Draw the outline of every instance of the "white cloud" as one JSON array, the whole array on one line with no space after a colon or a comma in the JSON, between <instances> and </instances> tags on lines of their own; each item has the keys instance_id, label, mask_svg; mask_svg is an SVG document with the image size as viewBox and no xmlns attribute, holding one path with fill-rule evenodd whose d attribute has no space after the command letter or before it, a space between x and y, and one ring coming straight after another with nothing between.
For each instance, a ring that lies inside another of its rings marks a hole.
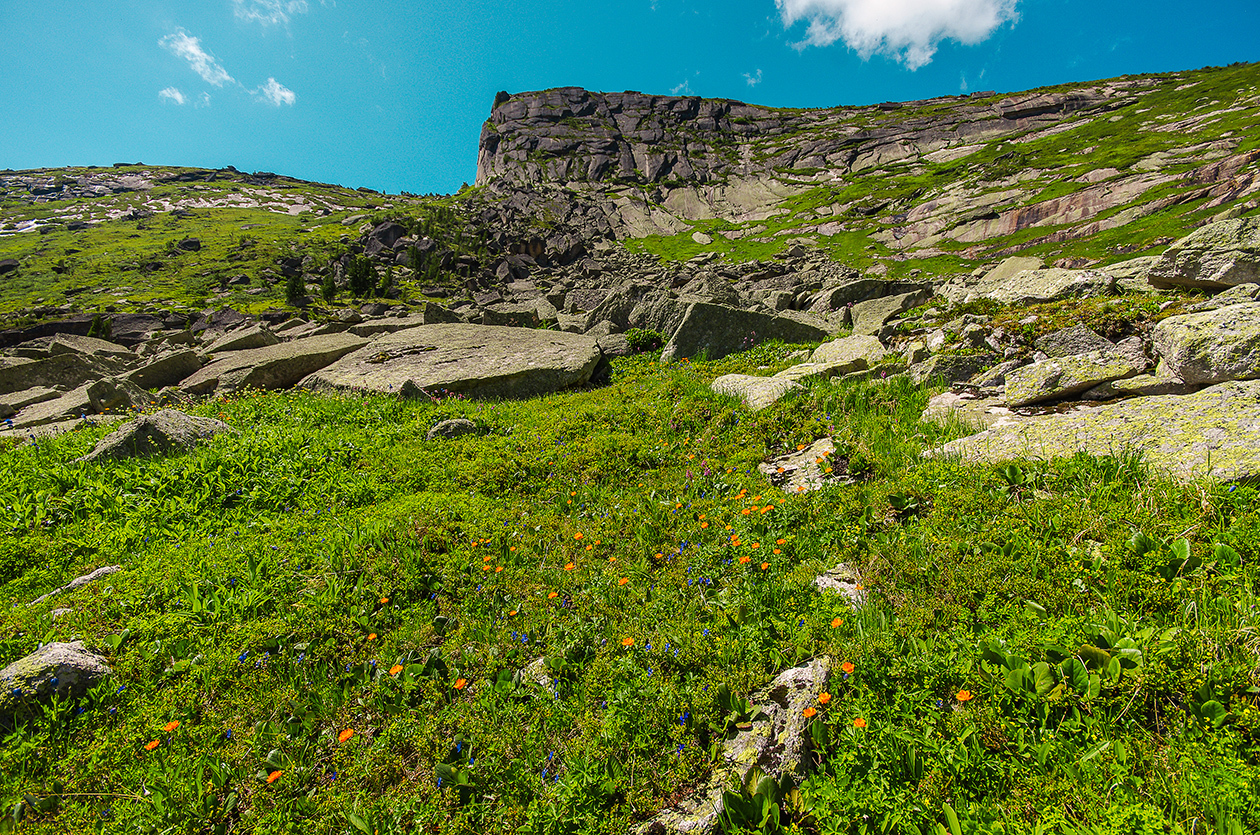
<instances>
[{"instance_id":1,"label":"white cloud","mask_svg":"<svg viewBox=\"0 0 1260 835\"><path fill-rule=\"evenodd\" d=\"M1018 21L1016 6L1019 0L775 0L785 28L803 20L809 23L803 40L795 46L827 46L841 39L865 60L876 54L888 55L913 70L930 63L941 40L953 39L969 46L985 40L1001 24Z\"/></svg>"},{"instance_id":2,"label":"white cloud","mask_svg":"<svg viewBox=\"0 0 1260 835\"><path fill-rule=\"evenodd\" d=\"M296 100L296 94L291 90L278 83L275 79L269 77L266 84L254 91L255 95L260 97L277 107L284 105L292 106Z\"/></svg>"},{"instance_id":3,"label":"white cloud","mask_svg":"<svg viewBox=\"0 0 1260 835\"><path fill-rule=\"evenodd\" d=\"M199 38L191 37L181 29L161 39L158 44L172 53L188 61L192 69L208 83L221 88L224 83L234 81L227 72L214 58L201 47Z\"/></svg>"},{"instance_id":4,"label":"white cloud","mask_svg":"<svg viewBox=\"0 0 1260 835\"><path fill-rule=\"evenodd\" d=\"M754 87L760 83L761 83L763 76L761 69L757 69L755 74L745 73L743 75L749 87Z\"/></svg>"},{"instance_id":5,"label":"white cloud","mask_svg":"<svg viewBox=\"0 0 1260 835\"><path fill-rule=\"evenodd\" d=\"M211 98L209 92L203 92L201 97L199 101L196 105L196 107L209 107L211 103Z\"/></svg>"},{"instance_id":6,"label":"white cloud","mask_svg":"<svg viewBox=\"0 0 1260 835\"><path fill-rule=\"evenodd\" d=\"M671 94L677 96L692 96L694 94L689 85L689 80L684 80L684 81L670 90Z\"/></svg>"},{"instance_id":7,"label":"white cloud","mask_svg":"<svg viewBox=\"0 0 1260 835\"><path fill-rule=\"evenodd\" d=\"M169 87L160 90L158 94L160 98L164 98L172 100L178 105L182 105L186 103L186 99L180 90L174 87Z\"/></svg>"},{"instance_id":8,"label":"white cloud","mask_svg":"<svg viewBox=\"0 0 1260 835\"><path fill-rule=\"evenodd\" d=\"M291 15L305 13L309 10L306 0L232 0L235 17L248 22L257 22L265 27L271 25L288 25Z\"/></svg>"}]
</instances>

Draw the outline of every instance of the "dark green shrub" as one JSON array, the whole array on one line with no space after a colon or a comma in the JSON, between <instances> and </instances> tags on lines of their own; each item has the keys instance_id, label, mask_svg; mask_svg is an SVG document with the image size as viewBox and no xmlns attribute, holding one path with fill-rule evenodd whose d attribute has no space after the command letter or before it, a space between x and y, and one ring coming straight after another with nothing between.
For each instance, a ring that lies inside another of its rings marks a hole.
<instances>
[{"instance_id":1,"label":"dark green shrub","mask_svg":"<svg viewBox=\"0 0 1260 835\"><path fill-rule=\"evenodd\" d=\"M301 274L296 273L288 277L286 284L286 300L291 304L298 304L305 296L306 290L305 283Z\"/></svg>"},{"instance_id":2,"label":"dark green shrub","mask_svg":"<svg viewBox=\"0 0 1260 835\"><path fill-rule=\"evenodd\" d=\"M337 290L334 276L331 268L322 279L320 289L321 295L325 302L330 303L334 300Z\"/></svg>"},{"instance_id":3,"label":"dark green shrub","mask_svg":"<svg viewBox=\"0 0 1260 835\"><path fill-rule=\"evenodd\" d=\"M360 297L371 295L375 287L376 281L376 274L370 259L363 257L357 257L351 260L347 270L347 278L349 290L353 296Z\"/></svg>"},{"instance_id":4,"label":"dark green shrub","mask_svg":"<svg viewBox=\"0 0 1260 835\"><path fill-rule=\"evenodd\" d=\"M660 349L664 344L665 340L664 336L658 332L644 329L632 328L625 333L627 341L632 352L639 353Z\"/></svg>"},{"instance_id":5,"label":"dark green shrub","mask_svg":"<svg viewBox=\"0 0 1260 835\"><path fill-rule=\"evenodd\" d=\"M111 339L112 333L112 319L101 314L96 314L91 321L88 329L87 336L107 340Z\"/></svg>"}]
</instances>

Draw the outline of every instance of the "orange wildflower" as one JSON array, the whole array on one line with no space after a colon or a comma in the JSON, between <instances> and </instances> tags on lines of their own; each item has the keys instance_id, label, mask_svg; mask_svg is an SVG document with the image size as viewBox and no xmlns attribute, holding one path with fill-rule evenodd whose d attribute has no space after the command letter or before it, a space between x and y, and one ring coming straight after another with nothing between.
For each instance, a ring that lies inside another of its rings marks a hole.
<instances>
[{"instance_id":1,"label":"orange wildflower","mask_svg":"<svg viewBox=\"0 0 1260 835\"><path fill-rule=\"evenodd\" d=\"M390 668L388 674L392 676L397 674L402 671L403 667L400 663Z\"/></svg>"},{"instance_id":2,"label":"orange wildflower","mask_svg":"<svg viewBox=\"0 0 1260 835\"><path fill-rule=\"evenodd\" d=\"M840 627L843 623L843 618L837 617L832 620L831 624L832 628L836 628Z\"/></svg>"},{"instance_id":3,"label":"orange wildflower","mask_svg":"<svg viewBox=\"0 0 1260 835\"><path fill-rule=\"evenodd\" d=\"M773 554L777 555L781 554L781 550L779 548L775 548L774 550L773 548Z\"/></svg>"},{"instance_id":4,"label":"orange wildflower","mask_svg":"<svg viewBox=\"0 0 1260 835\"><path fill-rule=\"evenodd\" d=\"M859 717L853 721L853 727L861 729L867 727L867 722L863 718Z\"/></svg>"},{"instance_id":5,"label":"orange wildflower","mask_svg":"<svg viewBox=\"0 0 1260 835\"><path fill-rule=\"evenodd\" d=\"M518 611L514 609L509 612L509 616L513 616L517 615Z\"/></svg>"},{"instance_id":6,"label":"orange wildflower","mask_svg":"<svg viewBox=\"0 0 1260 835\"><path fill-rule=\"evenodd\" d=\"M804 709L803 716L808 719L811 718L817 714L817 711L812 706Z\"/></svg>"},{"instance_id":7,"label":"orange wildflower","mask_svg":"<svg viewBox=\"0 0 1260 835\"><path fill-rule=\"evenodd\" d=\"M547 597L549 598L547 599L554 599L558 596L558 592L553 591L548 593Z\"/></svg>"},{"instance_id":8,"label":"orange wildflower","mask_svg":"<svg viewBox=\"0 0 1260 835\"><path fill-rule=\"evenodd\" d=\"M741 556L739 560L740 564L746 564L750 562L751 558L746 555Z\"/></svg>"},{"instance_id":9,"label":"orange wildflower","mask_svg":"<svg viewBox=\"0 0 1260 835\"><path fill-rule=\"evenodd\" d=\"M383 597L379 600L381 605L385 605L389 603L389 598L387 597Z\"/></svg>"},{"instance_id":10,"label":"orange wildflower","mask_svg":"<svg viewBox=\"0 0 1260 835\"><path fill-rule=\"evenodd\" d=\"M959 702L965 702L970 700L973 698L973 694L968 690L962 690L958 692L956 697Z\"/></svg>"},{"instance_id":11,"label":"orange wildflower","mask_svg":"<svg viewBox=\"0 0 1260 835\"><path fill-rule=\"evenodd\" d=\"M166 732L170 732L176 730L180 726L180 722L178 720L174 720L165 725L162 729Z\"/></svg>"},{"instance_id":12,"label":"orange wildflower","mask_svg":"<svg viewBox=\"0 0 1260 835\"><path fill-rule=\"evenodd\" d=\"M160 740L153 740L146 744L144 747L146 751L151 751L157 748L160 744Z\"/></svg>"},{"instance_id":13,"label":"orange wildflower","mask_svg":"<svg viewBox=\"0 0 1260 835\"><path fill-rule=\"evenodd\" d=\"M775 545L781 545L785 544L786 540L782 538L775 540Z\"/></svg>"},{"instance_id":14,"label":"orange wildflower","mask_svg":"<svg viewBox=\"0 0 1260 835\"><path fill-rule=\"evenodd\" d=\"M367 641L372 641L376 639L378 634L374 633L370 633L367 637Z\"/></svg>"},{"instance_id":15,"label":"orange wildflower","mask_svg":"<svg viewBox=\"0 0 1260 835\"><path fill-rule=\"evenodd\" d=\"M842 663L841 668L844 673L851 674L855 669L854 665L850 662L847 661Z\"/></svg>"},{"instance_id":16,"label":"orange wildflower","mask_svg":"<svg viewBox=\"0 0 1260 835\"><path fill-rule=\"evenodd\" d=\"M452 687L456 690L461 690L465 687L467 683L466 679L462 678L458 678Z\"/></svg>"},{"instance_id":17,"label":"orange wildflower","mask_svg":"<svg viewBox=\"0 0 1260 835\"><path fill-rule=\"evenodd\" d=\"M276 770L278 771L271 772L267 778L266 777L266 781L269 785L279 779L283 772L282 770Z\"/></svg>"},{"instance_id":18,"label":"orange wildflower","mask_svg":"<svg viewBox=\"0 0 1260 835\"><path fill-rule=\"evenodd\" d=\"M579 532L574 535L574 539L576 540L580 540L583 538L583 534Z\"/></svg>"},{"instance_id":19,"label":"orange wildflower","mask_svg":"<svg viewBox=\"0 0 1260 835\"><path fill-rule=\"evenodd\" d=\"M818 697L818 702L824 705L828 703L832 698L831 693L823 691Z\"/></svg>"},{"instance_id":20,"label":"orange wildflower","mask_svg":"<svg viewBox=\"0 0 1260 835\"><path fill-rule=\"evenodd\" d=\"M763 562L760 566L761 570L765 571L769 568L769 563L767 562Z\"/></svg>"},{"instance_id":21,"label":"orange wildflower","mask_svg":"<svg viewBox=\"0 0 1260 835\"><path fill-rule=\"evenodd\" d=\"M573 562L569 562L564 566L564 570L569 571L569 570L573 570L575 568L575 564Z\"/></svg>"},{"instance_id":22,"label":"orange wildflower","mask_svg":"<svg viewBox=\"0 0 1260 835\"><path fill-rule=\"evenodd\" d=\"M703 522L699 525L701 529L707 529L709 525L709 523L707 522Z\"/></svg>"},{"instance_id":23,"label":"orange wildflower","mask_svg":"<svg viewBox=\"0 0 1260 835\"><path fill-rule=\"evenodd\" d=\"M626 647L630 647L635 643L635 639L631 637L627 637L621 640L622 645Z\"/></svg>"},{"instance_id":24,"label":"orange wildflower","mask_svg":"<svg viewBox=\"0 0 1260 835\"><path fill-rule=\"evenodd\" d=\"M627 585L630 579L623 577L618 580L618 585L621 586Z\"/></svg>"},{"instance_id":25,"label":"orange wildflower","mask_svg":"<svg viewBox=\"0 0 1260 835\"><path fill-rule=\"evenodd\" d=\"M353 737L356 732L352 729L345 729L338 734L338 743L344 743Z\"/></svg>"}]
</instances>

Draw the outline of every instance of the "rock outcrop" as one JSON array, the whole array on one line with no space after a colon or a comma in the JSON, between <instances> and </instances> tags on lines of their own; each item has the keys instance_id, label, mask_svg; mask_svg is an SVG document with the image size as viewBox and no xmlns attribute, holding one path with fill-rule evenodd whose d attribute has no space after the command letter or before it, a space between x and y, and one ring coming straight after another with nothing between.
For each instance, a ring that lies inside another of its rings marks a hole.
<instances>
[{"instance_id":1,"label":"rock outcrop","mask_svg":"<svg viewBox=\"0 0 1260 835\"><path fill-rule=\"evenodd\" d=\"M530 329L448 324L423 326L377 337L372 343L307 376L301 385L315 389L389 393L400 396L443 396L453 394L482 398L520 398L538 396L587 383L603 355L593 337Z\"/></svg>"}]
</instances>

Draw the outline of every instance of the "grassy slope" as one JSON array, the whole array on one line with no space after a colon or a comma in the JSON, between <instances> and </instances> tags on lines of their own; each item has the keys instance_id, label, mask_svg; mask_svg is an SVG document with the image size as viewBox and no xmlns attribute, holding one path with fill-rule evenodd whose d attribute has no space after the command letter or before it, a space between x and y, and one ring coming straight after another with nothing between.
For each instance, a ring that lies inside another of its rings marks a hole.
<instances>
[{"instance_id":1,"label":"grassy slope","mask_svg":"<svg viewBox=\"0 0 1260 835\"><path fill-rule=\"evenodd\" d=\"M1054 832L1214 831L1218 823L1260 828L1255 697L1255 490L1175 486L1145 472L1137 458L1072 460L1000 471L917 457L920 450L962 430L918 424L926 393L900 384L816 387L755 416L705 386L718 373L781 367L788 349L768 346L717 363L658 366L645 357L617 361L611 386L520 403L414 402L275 394L239 397L195 410L226 419L240 432L182 456L89 466L70 463L106 431L90 428L0 454L1 658L20 657L41 641L79 638L107 650L116 673L83 706L51 709L0 742L0 802L65 793L41 814L29 809L21 831L345 831L618 832L705 777L724 719L714 694L721 683L746 694L795 661L824 653L854 665L819 711L816 766L783 817L805 832L929 831L950 802L966 831L1021 831L1039 818ZM869 481L783 497L755 471L757 461L825 434L836 437L841 456L870 462ZM811 588L815 573L844 560L864 569L873 603L858 614ZM1165 580L1165 546L1130 546L1137 529L1162 542L1185 535L1202 566ZM28 609L23 603L88 569L113 562L126 570L73 595ZM484 434L436 444L422 440L432 422L455 415L473 418ZM514 673L542 656L552 663L551 690ZM1217 541L1238 549L1244 564L1211 553ZM61 604L75 609L54 623L48 612Z\"/></svg>"}]
</instances>

